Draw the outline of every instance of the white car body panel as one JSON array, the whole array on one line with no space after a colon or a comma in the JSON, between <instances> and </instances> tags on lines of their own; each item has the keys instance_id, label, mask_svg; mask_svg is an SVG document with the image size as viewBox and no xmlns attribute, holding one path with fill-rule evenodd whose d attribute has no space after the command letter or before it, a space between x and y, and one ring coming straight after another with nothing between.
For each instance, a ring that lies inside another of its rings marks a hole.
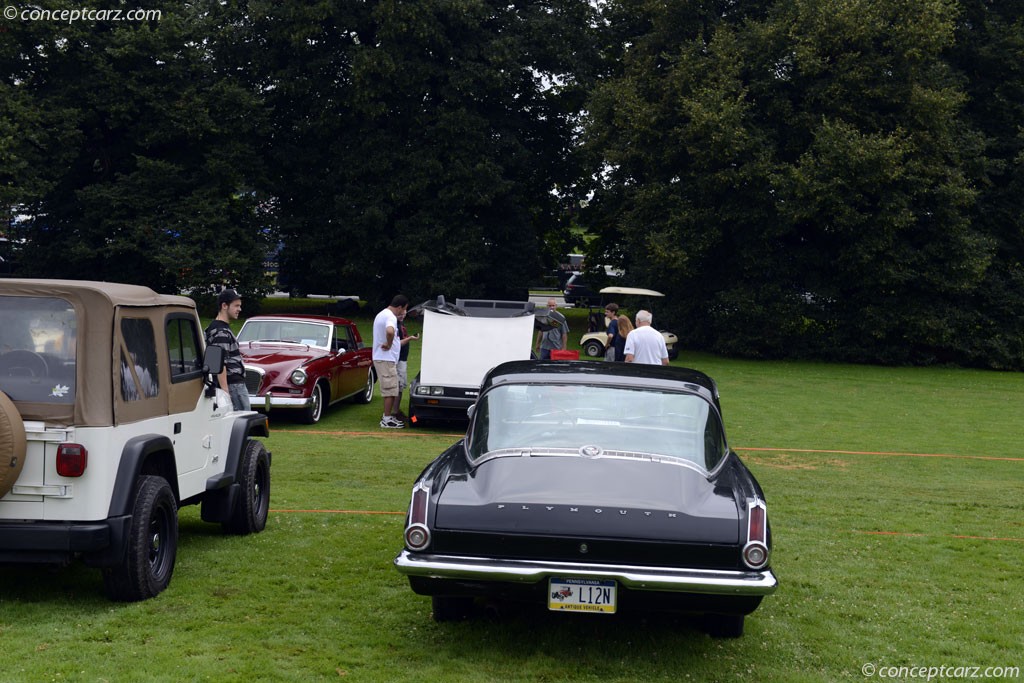
<instances>
[{"instance_id":1,"label":"white car body panel","mask_svg":"<svg viewBox=\"0 0 1024 683\"><path fill-rule=\"evenodd\" d=\"M496 318L450 315L424 310L420 383L424 385L437 385L457 387L479 387L487 371L505 361L530 359L535 316L527 315L504 318Z\"/></svg>"}]
</instances>

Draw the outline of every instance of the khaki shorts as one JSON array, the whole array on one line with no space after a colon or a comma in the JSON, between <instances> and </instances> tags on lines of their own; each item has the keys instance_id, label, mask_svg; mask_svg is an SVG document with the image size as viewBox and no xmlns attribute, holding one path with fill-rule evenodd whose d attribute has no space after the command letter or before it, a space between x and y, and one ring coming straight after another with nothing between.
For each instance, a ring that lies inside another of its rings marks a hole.
<instances>
[{"instance_id":1,"label":"khaki shorts","mask_svg":"<svg viewBox=\"0 0 1024 683\"><path fill-rule=\"evenodd\" d=\"M394 361L374 361L374 366L379 382L382 397L397 397L399 392L399 385L396 364Z\"/></svg>"}]
</instances>

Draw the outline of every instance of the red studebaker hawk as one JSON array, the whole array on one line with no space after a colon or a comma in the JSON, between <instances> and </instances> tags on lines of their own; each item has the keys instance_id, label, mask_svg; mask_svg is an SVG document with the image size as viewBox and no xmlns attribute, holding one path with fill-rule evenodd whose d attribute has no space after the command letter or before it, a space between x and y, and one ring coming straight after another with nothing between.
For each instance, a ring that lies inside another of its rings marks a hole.
<instances>
[{"instance_id":1,"label":"red studebaker hawk","mask_svg":"<svg viewBox=\"0 0 1024 683\"><path fill-rule=\"evenodd\" d=\"M237 337L246 372L246 383L253 410L286 409L298 410L302 420L309 424L318 423L326 406L347 399L360 403L369 403L373 398L375 377L372 364L372 349L364 344L356 324L344 318L318 315L261 315L247 319Z\"/></svg>"}]
</instances>

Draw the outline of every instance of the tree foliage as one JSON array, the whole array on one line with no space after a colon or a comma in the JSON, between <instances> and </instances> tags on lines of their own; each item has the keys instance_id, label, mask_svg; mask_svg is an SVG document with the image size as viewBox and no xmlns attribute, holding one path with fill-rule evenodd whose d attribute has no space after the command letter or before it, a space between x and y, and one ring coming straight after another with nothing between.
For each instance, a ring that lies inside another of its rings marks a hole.
<instances>
[{"instance_id":1,"label":"tree foliage","mask_svg":"<svg viewBox=\"0 0 1024 683\"><path fill-rule=\"evenodd\" d=\"M371 3L308 6L303 3L274 4L253 27L254 35L266 40L259 68L274 116L273 166L285 245L283 259L289 281L300 290L360 292L367 299L385 300L399 290L423 298L437 294L502 295L521 290L538 268L539 237L560 219L553 188L576 179L571 151L573 118L581 103L589 49L587 33L592 7L583 0L493 2L489 0L426 0L411 3L387 0Z\"/></svg>"},{"instance_id":2,"label":"tree foliage","mask_svg":"<svg viewBox=\"0 0 1024 683\"><path fill-rule=\"evenodd\" d=\"M111 279L199 293L229 283L251 296L268 288L261 262L279 247L283 284L297 291L356 294L379 303L401 290L412 297L521 294L530 278L564 252L589 244L588 263L622 265L633 283L662 289L672 307L658 319L682 332L685 345L756 357L806 356L889 363L956 362L1004 368L1024 368L1024 132L1024 0L750 0L606 0L372 0L368 2L204 0L185 4L156 3L162 18L145 22L8 21L0 27L0 207L24 229L23 274Z\"/></svg>"},{"instance_id":3,"label":"tree foliage","mask_svg":"<svg viewBox=\"0 0 1024 683\"><path fill-rule=\"evenodd\" d=\"M983 135L965 111L968 98L963 77L946 56L956 45L960 6L946 0L811 0L747 5L686 2L669 6L628 0L614 5L635 33L617 37L624 49L620 69L597 88L591 102L587 145L603 171L593 206L593 221L601 228L601 244L641 281L662 286L680 306L677 322L686 327L688 343L731 353L771 356L809 355L880 362L983 362L975 310L998 255L999 236L975 220L985 163ZM1005 352L996 364L1021 364Z\"/></svg>"},{"instance_id":4,"label":"tree foliage","mask_svg":"<svg viewBox=\"0 0 1024 683\"><path fill-rule=\"evenodd\" d=\"M27 218L19 235L26 240L20 275L113 280L148 285L162 292L209 291L219 284L237 285L248 295L265 291L266 226L261 212L261 160L254 142L260 134L261 105L256 96L224 68L216 49L229 38L219 27L224 19L220 3L189 5L164 3L161 19L148 22L26 21L10 24L0 38L3 126L0 141L5 206Z\"/></svg>"}]
</instances>

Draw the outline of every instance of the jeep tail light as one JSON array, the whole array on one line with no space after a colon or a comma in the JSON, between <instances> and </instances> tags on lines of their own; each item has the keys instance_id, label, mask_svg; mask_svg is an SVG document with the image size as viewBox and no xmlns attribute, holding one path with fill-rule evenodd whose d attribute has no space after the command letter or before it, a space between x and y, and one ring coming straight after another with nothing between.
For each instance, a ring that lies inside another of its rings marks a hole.
<instances>
[{"instance_id":1,"label":"jeep tail light","mask_svg":"<svg viewBox=\"0 0 1024 683\"><path fill-rule=\"evenodd\" d=\"M411 550L422 550L430 544L431 536L427 523L427 513L429 504L430 492L428 487L418 483L414 488L410 505L409 514L405 536L406 545Z\"/></svg>"},{"instance_id":2,"label":"jeep tail light","mask_svg":"<svg viewBox=\"0 0 1024 683\"><path fill-rule=\"evenodd\" d=\"M87 466L87 451L85 447L79 444L64 443L59 445L57 453L56 466L57 473L61 476L66 477L81 477Z\"/></svg>"},{"instance_id":3,"label":"jeep tail light","mask_svg":"<svg viewBox=\"0 0 1024 683\"><path fill-rule=\"evenodd\" d=\"M769 551L767 545L767 530L766 507L763 501L751 498L748 502L748 527L747 542L742 551L742 558L745 565L751 569L760 569L767 565L769 557Z\"/></svg>"}]
</instances>

